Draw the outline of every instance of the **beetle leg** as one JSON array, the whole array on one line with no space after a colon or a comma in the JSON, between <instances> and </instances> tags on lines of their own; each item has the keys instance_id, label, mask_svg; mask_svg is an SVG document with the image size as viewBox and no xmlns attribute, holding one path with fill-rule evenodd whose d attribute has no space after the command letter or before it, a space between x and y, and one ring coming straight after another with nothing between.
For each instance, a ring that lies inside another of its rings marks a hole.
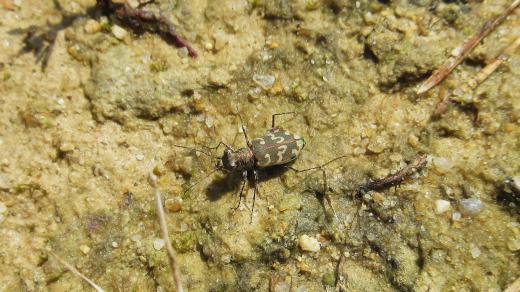
<instances>
[{"instance_id":1,"label":"beetle leg","mask_svg":"<svg viewBox=\"0 0 520 292\"><path fill-rule=\"evenodd\" d=\"M342 158L344 158L348 156L346 155L341 155L343 156L339 156L321 165L304 169L297 169L290 166L285 165L283 166L293 171L298 173L300 172L304 172L312 170L321 169L331 163Z\"/></svg>"},{"instance_id":2,"label":"beetle leg","mask_svg":"<svg viewBox=\"0 0 520 292\"><path fill-rule=\"evenodd\" d=\"M337 217L336 212L332 204L332 201L329 194L328 189L326 173L324 169L322 167L321 172L322 170L323 180L323 187L324 197L327 201L333 213L334 217Z\"/></svg>"},{"instance_id":3,"label":"beetle leg","mask_svg":"<svg viewBox=\"0 0 520 292\"><path fill-rule=\"evenodd\" d=\"M247 181L247 171L244 171L242 174L243 177L242 178L243 182L242 183L241 190L240 190L238 203L236 207L232 208L233 210L237 210L240 206L240 205L243 195L244 188Z\"/></svg>"},{"instance_id":4,"label":"beetle leg","mask_svg":"<svg viewBox=\"0 0 520 292\"><path fill-rule=\"evenodd\" d=\"M253 169L253 199L252 208L251 212L250 223L252 223L254 211L255 202L256 198L257 191L258 191L257 187L258 183L258 173L256 169Z\"/></svg>"},{"instance_id":5,"label":"beetle leg","mask_svg":"<svg viewBox=\"0 0 520 292\"><path fill-rule=\"evenodd\" d=\"M212 150L216 150L222 145L227 149L234 151L233 148L226 143L222 140L217 144L217 145L212 147L208 146L203 146L204 148Z\"/></svg>"}]
</instances>

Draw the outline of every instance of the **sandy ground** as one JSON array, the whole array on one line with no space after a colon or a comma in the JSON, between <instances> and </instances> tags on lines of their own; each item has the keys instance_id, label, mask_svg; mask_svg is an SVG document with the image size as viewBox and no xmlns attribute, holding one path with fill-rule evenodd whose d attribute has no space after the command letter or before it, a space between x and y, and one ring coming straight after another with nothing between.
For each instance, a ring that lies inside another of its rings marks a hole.
<instances>
[{"instance_id":1,"label":"sandy ground","mask_svg":"<svg viewBox=\"0 0 520 292\"><path fill-rule=\"evenodd\" d=\"M441 117L431 118L440 100L454 92L519 35L520 13L513 14L494 32L441 85L422 95L415 94L415 87L449 57L452 50L477 30L485 20L500 13L511 1L378 1L244 1L156 1L145 8L166 15L200 55L195 60L154 33L139 34L94 9L95 1L2 1L0 10L0 291L87 291L92 289L47 254L50 249L108 291L164 291L174 289L156 218L153 193L146 180L150 172L157 174L166 207L171 238L180 263L184 286L190 291L501 291L520 276L520 249L519 198L503 190L506 177L520 177L520 58L518 51L466 99L455 98ZM252 189L236 211L242 175L210 174L223 149L211 153L212 157L173 146L182 145L200 149L223 140L236 147L245 147L238 114L242 116L249 137L261 137L270 126L272 113L294 111L296 115L279 117L282 128L304 137L307 144L293 167L301 169L319 165L343 154L347 156L326 166L327 186L336 214L316 194L323 193L321 172L296 173L278 168L262 170L251 223ZM428 155L428 166L401 186L356 197L352 192L364 182L381 178L403 167L419 153ZM24 52L29 29L36 37L58 26L55 42L42 38L43 48L52 44L46 68L42 67L38 42ZM477 214L464 214L463 199L477 199L484 206ZM318 251L306 251L301 241L320 246ZM199 185L184 193L187 186L197 181ZM447 208L436 213L439 201Z\"/></svg>"}]
</instances>

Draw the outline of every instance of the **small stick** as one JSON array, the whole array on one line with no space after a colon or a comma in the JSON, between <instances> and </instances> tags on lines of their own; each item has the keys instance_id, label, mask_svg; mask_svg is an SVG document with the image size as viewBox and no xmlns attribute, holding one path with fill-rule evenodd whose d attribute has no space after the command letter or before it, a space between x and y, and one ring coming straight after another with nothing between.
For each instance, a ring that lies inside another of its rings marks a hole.
<instances>
[{"instance_id":1,"label":"small stick","mask_svg":"<svg viewBox=\"0 0 520 292\"><path fill-rule=\"evenodd\" d=\"M520 45L520 38L518 38L505 48L500 55L495 58L487 65L475 75L475 77L470 80L463 86L462 90L466 93L468 93L473 90L477 87L491 75L498 67L509 59L510 55L514 53L514 52Z\"/></svg>"},{"instance_id":2,"label":"small stick","mask_svg":"<svg viewBox=\"0 0 520 292\"><path fill-rule=\"evenodd\" d=\"M463 44L454 50L456 54L450 58L436 71L424 82L417 88L417 94L421 94L427 91L445 79L454 68L459 65L462 61L476 46L484 38L500 24L520 5L520 0L516 0L498 16L493 19L486 21L477 33Z\"/></svg>"},{"instance_id":3,"label":"small stick","mask_svg":"<svg viewBox=\"0 0 520 292\"><path fill-rule=\"evenodd\" d=\"M393 186L397 186L407 179L412 175L425 167L427 163L426 158L428 157L425 155L420 155L420 154L416 156L412 162L397 172L386 177L375 181L368 182L357 189L356 194L363 194L373 190L377 191L389 188Z\"/></svg>"},{"instance_id":4,"label":"small stick","mask_svg":"<svg viewBox=\"0 0 520 292\"><path fill-rule=\"evenodd\" d=\"M98 292L104 292L104 290L91 280L80 272L73 266L60 257L58 255L51 251L47 251L49 254L55 258L72 273L80 278L86 282L94 289Z\"/></svg>"},{"instance_id":5,"label":"small stick","mask_svg":"<svg viewBox=\"0 0 520 292\"><path fill-rule=\"evenodd\" d=\"M460 97L469 94L490 76L499 66L508 61L509 58L520 45L520 38L518 38L504 49L500 55L492 60L492 61L477 73L473 78L468 81L458 89L454 90L453 94ZM449 102L454 100L453 97L445 96L442 100L436 107L432 116L435 117L439 117L447 111Z\"/></svg>"},{"instance_id":6,"label":"small stick","mask_svg":"<svg viewBox=\"0 0 520 292\"><path fill-rule=\"evenodd\" d=\"M157 211L161 229L163 239L165 242L170 265L172 272L173 279L176 287L176 292L184 292L182 285L179 271L175 257L173 248L169 239L168 231L165 217L164 210L162 204L161 195L159 190L157 186L157 178L154 174L150 173L148 179L149 184L154 188L155 194L156 203Z\"/></svg>"}]
</instances>

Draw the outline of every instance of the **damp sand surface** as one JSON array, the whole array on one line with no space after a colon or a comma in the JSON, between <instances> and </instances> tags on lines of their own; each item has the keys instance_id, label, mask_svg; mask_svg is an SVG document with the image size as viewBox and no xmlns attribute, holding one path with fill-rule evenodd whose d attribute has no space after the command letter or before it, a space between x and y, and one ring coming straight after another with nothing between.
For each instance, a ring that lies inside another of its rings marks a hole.
<instances>
[{"instance_id":1,"label":"damp sand surface","mask_svg":"<svg viewBox=\"0 0 520 292\"><path fill-rule=\"evenodd\" d=\"M520 13L513 14L477 48L445 81L424 95L417 95L414 89L451 55L451 51L509 5L509 1L320 1L304 0L156 1L145 6L149 11L162 12L200 55L191 59L186 49L178 49L153 33L138 34L112 17L102 17L93 0L69 1L3 0L0 5L0 291L91 291L89 287L46 253L50 249L108 291L168 291L174 288L147 177L153 171L163 196L172 245L176 251L185 288L190 291L501 291L520 276L520 250L519 197L513 190L520 180L520 57L517 52L470 95L453 101L441 116L433 116L439 101L451 95L518 36ZM336 214L323 199L323 179L321 171L297 173L279 168L261 169L254 211L251 222L252 192L251 188L236 211L242 174L211 173L222 148L207 155L173 146L182 145L202 149L222 140L237 148L245 146L238 113L250 138L261 137L270 126L272 113L295 111L294 115L279 116L279 127L305 138L306 146L291 167L303 169L322 164L338 156L346 156L326 166L327 190ZM398 187L352 196L360 185L396 172L420 153L428 155L426 168Z\"/></svg>"}]
</instances>

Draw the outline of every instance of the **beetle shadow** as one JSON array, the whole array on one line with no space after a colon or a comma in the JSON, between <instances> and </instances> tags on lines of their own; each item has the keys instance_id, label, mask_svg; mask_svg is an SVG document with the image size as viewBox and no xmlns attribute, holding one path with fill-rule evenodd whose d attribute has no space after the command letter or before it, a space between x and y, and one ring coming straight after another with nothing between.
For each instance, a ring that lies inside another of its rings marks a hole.
<instances>
[{"instance_id":1,"label":"beetle shadow","mask_svg":"<svg viewBox=\"0 0 520 292\"><path fill-rule=\"evenodd\" d=\"M207 198L211 201L215 201L218 200L226 194L232 191L237 197L239 194L240 188L243 182L241 173L238 172L234 173L230 173L227 175L213 180L205 189ZM280 176L289 170L288 168L277 166L272 167L259 169L258 172L258 176L257 187L261 183ZM248 181L244 189L244 196L249 192L253 185L254 179L251 172L249 174Z\"/></svg>"}]
</instances>

